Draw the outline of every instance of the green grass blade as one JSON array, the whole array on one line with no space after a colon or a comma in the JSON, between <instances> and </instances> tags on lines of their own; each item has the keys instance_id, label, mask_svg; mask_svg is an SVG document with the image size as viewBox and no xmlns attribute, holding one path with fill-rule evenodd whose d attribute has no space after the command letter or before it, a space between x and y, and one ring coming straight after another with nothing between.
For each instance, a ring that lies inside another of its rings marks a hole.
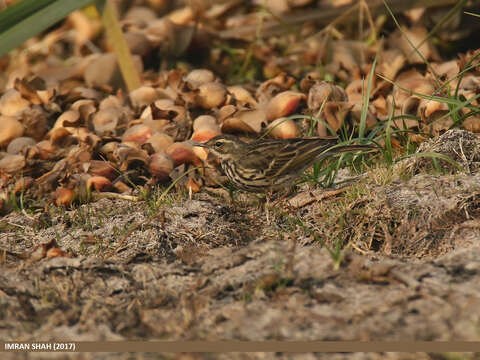
<instances>
[{"instance_id":1,"label":"green grass blade","mask_svg":"<svg viewBox=\"0 0 480 360\"><path fill-rule=\"evenodd\" d=\"M314 126L315 126L320 122L324 124L331 133L332 134L336 134L337 132L326 122L318 118L311 115L306 115L296 114L288 117L288 119L296 120L297 119L307 119L311 121L311 122L315 124ZM315 136L315 134L312 134L312 136ZM310 137L310 132L309 135Z\"/></svg>"},{"instance_id":2,"label":"green grass blade","mask_svg":"<svg viewBox=\"0 0 480 360\"><path fill-rule=\"evenodd\" d=\"M86 6L93 2L93 0L58 0L30 14L31 15L0 33L0 57L22 44L25 41L58 22L72 12Z\"/></svg>"},{"instance_id":3,"label":"green grass blade","mask_svg":"<svg viewBox=\"0 0 480 360\"><path fill-rule=\"evenodd\" d=\"M140 87L141 83L140 77L134 65L132 55L123 35L123 34L114 5L111 2L111 0L96 1L97 8L102 14L102 19L108 39L114 49L122 75L128 90L130 92Z\"/></svg>"},{"instance_id":4,"label":"green grass blade","mask_svg":"<svg viewBox=\"0 0 480 360\"><path fill-rule=\"evenodd\" d=\"M473 12L464 11L465 14L476 17L480 18L480 14L472 13Z\"/></svg>"},{"instance_id":5,"label":"green grass blade","mask_svg":"<svg viewBox=\"0 0 480 360\"><path fill-rule=\"evenodd\" d=\"M57 0L24 0L16 3L8 7L0 12L0 33L5 31L14 25L36 12Z\"/></svg>"},{"instance_id":6,"label":"green grass blade","mask_svg":"<svg viewBox=\"0 0 480 360\"><path fill-rule=\"evenodd\" d=\"M392 134L392 121L395 105L395 100L392 96L392 102L390 110L389 109L388 119L385 130L385 146L384 157L389 167L393 164L393 149L391 140Z\"/></svg>"},{"instance_id":7,"label":"green grass blade","mask_svg":"<svg viewBox=\"0 0 480 360\"><path fill-rule=\"evenodd\" d=\"M155 204L156 207L159 207L161 203L165 197L170 191L170 190L174 188L177 183L184 177L193 172L196 170L202 168L197 166L198 167L194 167L186 171L173 181L172 182L162 193L157 200Z\"/></svg>"},{"instance_id":8,"label":"green grass blade","mask_svg":"<svg viewBox=\"0 0 480 360\"><path fill-rule=\"evenodd\" d=\"M446 155L434 152L418 152L420 153L415 153L403 156L398 159L398 161L408 158L431 158L435 165L437 159L443 160L454 166L457 170L463 170L463 166L459 163L448 156ZM437 162L437 171L439 167L438 163Z\"/></svg>"},{"instance_id":9,"label":"green grass blade","mask_svg":"<svg viewBox=\"0 0 480 360\"><path fill-rule=\"evenodd\" d=\"M448 13L443 16L434 26L429 32L425 38L417 45L417 48L419 48L427 41L446 23L451 19L456 12L460 12L461 10L459 9L463 8L467 1L468 0L461 0L456 3L454 7L448 11Z\"/></svg>"},{"instance_id":10,"label":"green grass blade","mask_svg":"<svg viewBox=\"0 0 480 360\"><path fill-rule=\"evenodd\" d=\"M418 49L411 41L408 37L405 32L400 25L397 19L391 9L388 5L386 1L387 0L382 0L388 12L395 23L397 27L412 48L415 53L419 56L426 65L434 77L434 79L437 84L437 86L440 86L438 78L438 75L432 67L430 63L428 61L421 53Z\"/></svg>"},{"instance_id":11,"label":"green grass blade","mask_svg":"<svg viewBox=\"0 0 480 360\"><path fill-rule=\"evenodd\" d=\"M359 138L362 140L365 136L366 122L368 113L369 103L371 93L372 89L373 79L375 75L375 69L379 51L379 49L376 54L370 70L368 80L366 92L364 94L362 105L360 122L359 129Z\"/></svg>"},{"instance_id":12,"label":"green grass blade","mask_svg":"<svg viewBox=\"0 0 480 360\"><path fill-rule=\"evenodd\" d=\"M459 101L456 105L452 105L450 111L439 118L434 120L432 124L436 122L440 121L450 116L453 118L452 114L456 113L465 107L470 108L468 105L469 105L480 97L480 93L462 102ZM473 104L471 108L475 109L474 105ZM476 113L474 110L472 114Z\"/></svg>"},{"instance_id":13,"label":"green grass blade","mask_svg":"<svg viewBox=\"0 0 480 360\"><path fill-rule=\"evenodd\" d=\"M416 92L406 88L400 86L393 81L379 74L377 74L379 77L388 82L396 86L402 90L410 95L415 95L423 99L436 101L456 106L460 103L460 101L456 99L447 97L432 95L428 95Z\"/></svg>"},{"instance_id":14,"label":"green grass blade","mask_svg":"<svg viewBox=\"0 0 480 360\"><path fill-rule=\"evenodd\" d=\"M473 64L473 63L480 55L480 54L476 54L465 64L465 68L457 74L458 78L454 96L457 99L460 88L460 85L462 81L464 74L471 69L479 66L479 64Z\"/></svg>"}]
</instances>

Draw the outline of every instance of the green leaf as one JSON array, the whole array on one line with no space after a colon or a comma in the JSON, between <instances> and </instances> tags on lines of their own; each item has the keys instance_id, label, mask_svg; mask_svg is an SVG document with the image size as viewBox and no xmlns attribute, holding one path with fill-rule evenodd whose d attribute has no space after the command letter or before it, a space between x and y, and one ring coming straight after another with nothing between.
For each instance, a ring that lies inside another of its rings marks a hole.
<instances>
[{"instance_id":1,"label":"green leaf","mask_svg":"<svg viewBox=\"0 0 480 360\"><path fill-rule=\"evenodd\" d=\"M24 0L7 7L7 8L0 12L0 34L10 28L21 20L29 16L53 2L56 0Z\"/></svg>"},{"instance_id":2,"label":"green leaf","mask_svg":"<svg viewBox=\"0 0 480 360\"><path fill-rule=\"evenodd\" d=\"M0 13L0 56L19 46L25 41L58 22L74 11L93 3L94 0L24 0L6 9Z\"/></svg>"}]
</instances>

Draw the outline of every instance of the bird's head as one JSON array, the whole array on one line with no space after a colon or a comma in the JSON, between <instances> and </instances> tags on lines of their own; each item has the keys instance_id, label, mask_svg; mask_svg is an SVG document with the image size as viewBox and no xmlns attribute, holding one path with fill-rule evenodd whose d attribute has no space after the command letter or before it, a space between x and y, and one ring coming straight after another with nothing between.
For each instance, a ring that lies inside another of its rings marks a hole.
<instances>
[{"instance_id":1,"label":"bird's head","mask_svg":"<svg viewBox=\"0 0 480 360\"><path fill-rule=\"evenodd\" d=\"M230 135L220 135L211 139L205 143L197 143L196 146L204 147L209 149L213 154L221 159L226 159L238 155L239 153L246 144L242 141L235 137Z\"/></svg>"}]
</instances>

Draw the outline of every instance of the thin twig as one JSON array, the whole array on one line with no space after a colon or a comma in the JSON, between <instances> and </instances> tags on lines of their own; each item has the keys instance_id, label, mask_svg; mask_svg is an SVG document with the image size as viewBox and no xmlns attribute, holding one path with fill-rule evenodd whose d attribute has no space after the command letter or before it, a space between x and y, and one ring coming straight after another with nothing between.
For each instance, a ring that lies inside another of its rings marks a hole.
<instances>
[{"instance_id":1,"label":"thin twig","mask_svg":"<svg viewBox=\"0 0 480 360\"><path fill-rule=\"evenodd\" d=\"M92 198L95 200L104 199L102 198L114 199L118 199L132 201L137 202L143 199L139 198L141 197L131 195L121 194L109 192L96 192L92 193Z\"/></svg>"},{"instance_id":2,"label":"thin twig","mask_svg":"<svg viewBox=\"0 0 480 360\"><path fill-rule=\"evenodd\" d=\"M295 208L299 208L316 201L319 201L333 197L338 195L347 190L347 186L343 188L326 191L322 189L314 191L303 192L297 195L288 201L289 205Z\"/></svg>"}]
</instances>

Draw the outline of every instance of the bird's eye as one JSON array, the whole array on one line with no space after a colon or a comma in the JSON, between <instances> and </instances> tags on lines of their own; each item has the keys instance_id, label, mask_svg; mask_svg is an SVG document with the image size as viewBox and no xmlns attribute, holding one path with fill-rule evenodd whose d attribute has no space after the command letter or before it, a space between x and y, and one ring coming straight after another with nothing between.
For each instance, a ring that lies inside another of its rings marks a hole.
<instances>
[{"instance_id":1,"label":"bird's eye","mask_svg":"<svg viewBox=\"0 0 480 360\"><path fill-rule=\"evenodd\" d=\"M223 143L224 142L218 141L213 145L218 148L221 147L222 147Z\"/></svg>"}]
</instances>

